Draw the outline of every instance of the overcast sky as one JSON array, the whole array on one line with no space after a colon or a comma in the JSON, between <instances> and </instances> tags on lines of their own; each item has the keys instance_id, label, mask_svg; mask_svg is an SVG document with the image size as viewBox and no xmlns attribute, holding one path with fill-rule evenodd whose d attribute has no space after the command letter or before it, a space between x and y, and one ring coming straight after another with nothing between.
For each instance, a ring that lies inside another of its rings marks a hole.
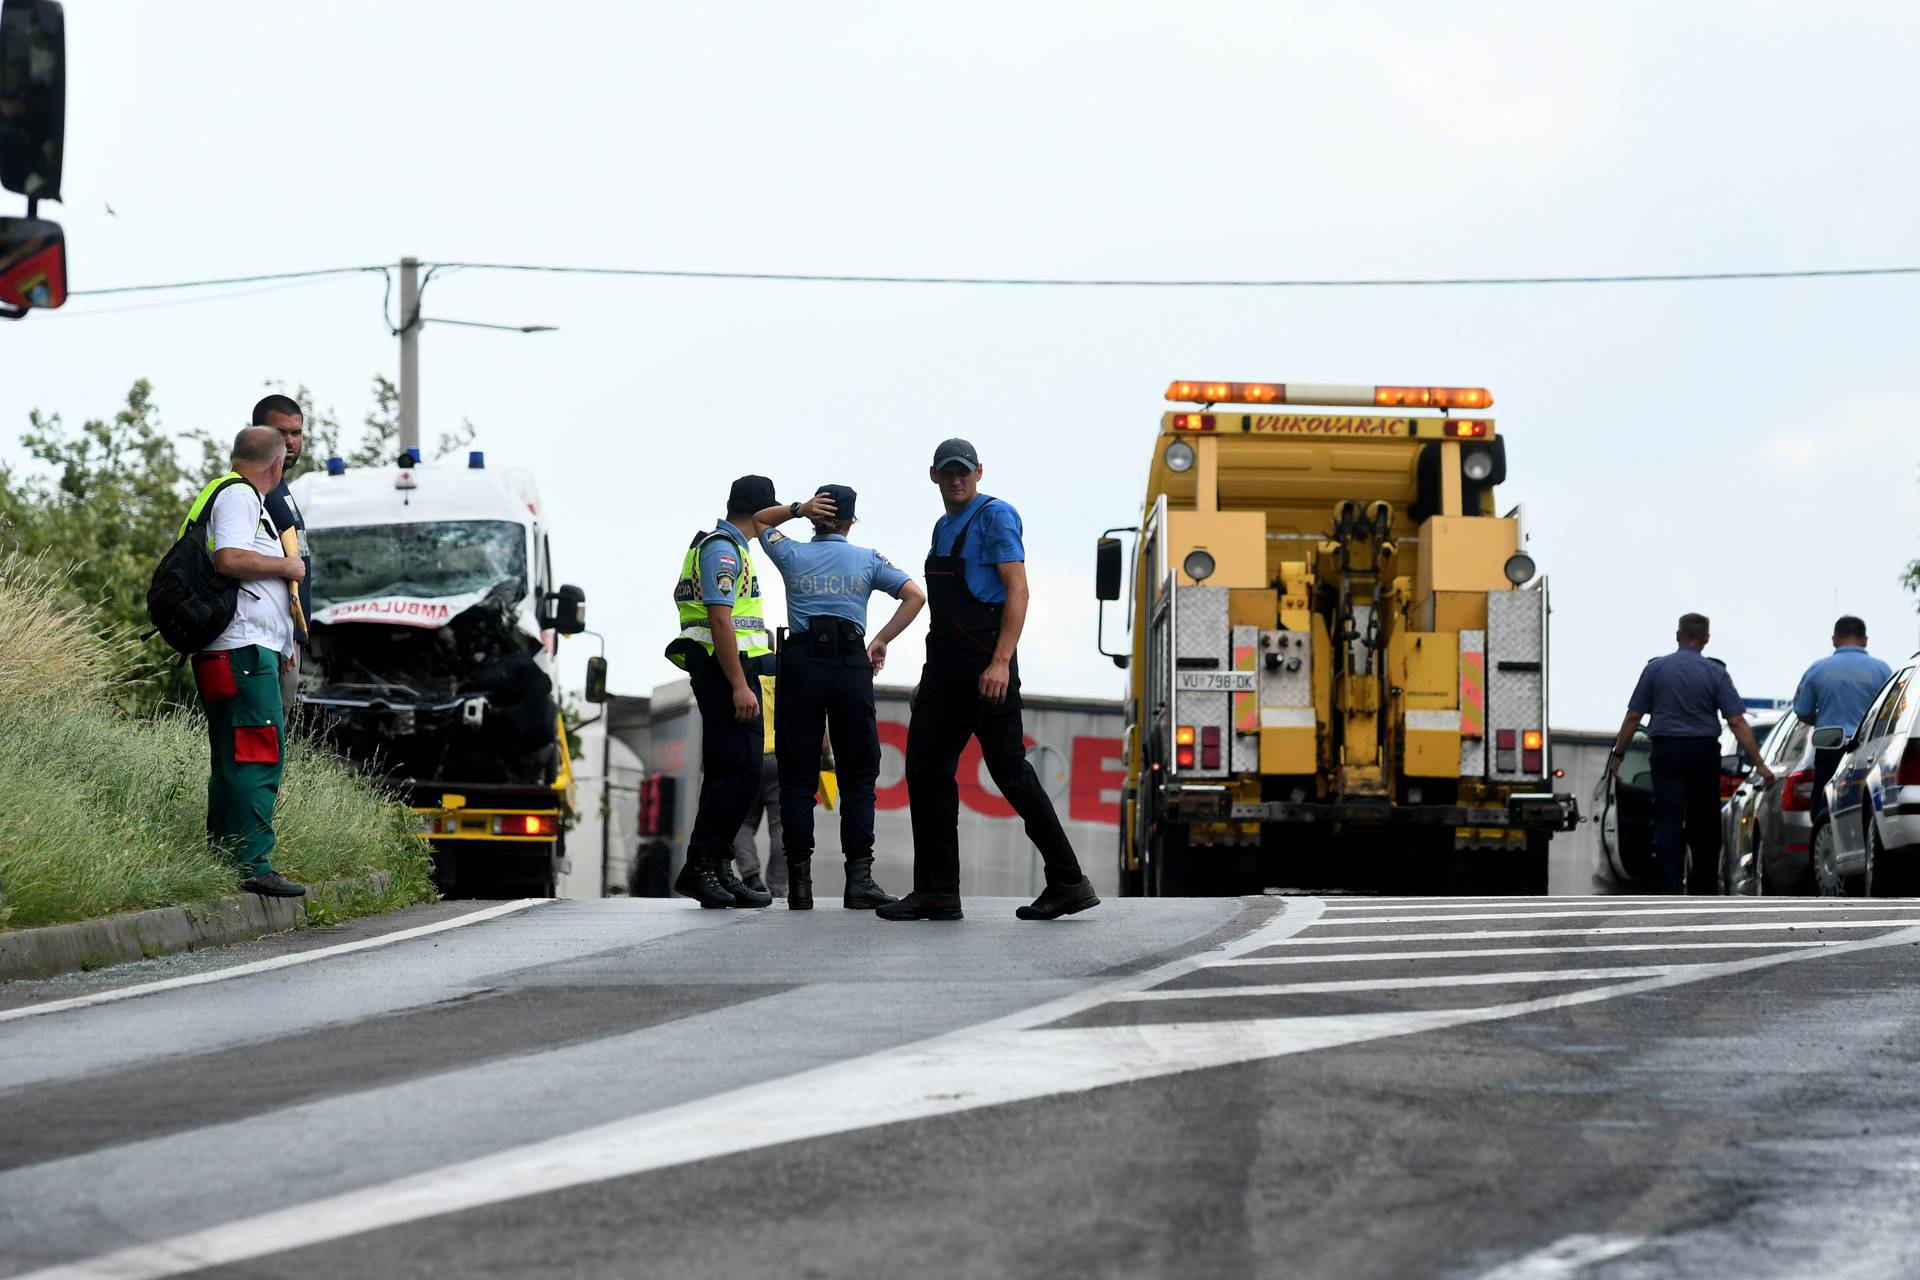
<instances>
[{"instance_id":1,"label":"overcast sky","mask_svg":"<svg viewBox=\"0 0 1920 1280\"><path fill-rule=\"evenodd\" d=\"M74 288L421 259L842 273L1224 278L1515 275L1920 264L1920 27L1911 4L1018 4L150 3L68 0L69 92L65 223ZM659 655L675 626L669 590L690 532L716 518L733 475L762 471L793 497L831 480L860 489L860 536L917 573L939 502L925 470L943 436L976 441L993 491L1023 512L1035 600L1021 654L1030 691L1119 696L1123 677L1093 651L1092 548L1101 529L1136 519L1164 386L1173 377L1490 386L1511 462L1501 501L1526 504L1534 554L1554 586L1554 720L1563 727L1611 727L1645 658L1667 649L1680 611L1712 614L1714 645L1747 695L1788 695L1840 610L1864 614L1884 657L1913 650L1916 610L1895 579L1920 548L1919 277L1759 283L1368 290L1034 289L576 279L468 272L434 280L426 315L561 327L535 337L428 326L421 341L426 435L471 418L492 461L534 467L552 513L559 574L585 588L620 691L645 692L674 673ZM150 377L170 429L234 430L270 378L312 386L321 405L357 421L372 374L397 372L377 275L242 295L87 299L0 330L0 459L19 461L18 435L34 405L78 420L112 412L135 377ZM910 684L920 659L917 627L884 677ZM570 681L588 649L568 643Z\"/></svg>"}]
</instances>

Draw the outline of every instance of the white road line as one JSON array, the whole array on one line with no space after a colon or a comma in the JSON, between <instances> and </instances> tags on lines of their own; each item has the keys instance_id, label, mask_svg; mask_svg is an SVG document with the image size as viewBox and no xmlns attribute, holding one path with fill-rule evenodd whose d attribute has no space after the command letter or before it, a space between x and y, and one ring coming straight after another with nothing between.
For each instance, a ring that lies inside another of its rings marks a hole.
<instances>
[{"instance_id":1,"label":"white road line","mask_svg":"<svg viewBox=\"0 0 1920 1280\"><path fill-rule=\"evenodd\" d=\"M1591 1266L1631 1252L1646 1242L1646 1237L1605 1237L1585 1234L1569 1235L1546 1247L1480 1274L1475 1280L1556 1280L1573 1275Z\"/></svg>"},{"instance_id":2,"label":"white road line","mask_svg":"<svg viewBox=\"0 0 1920 1280\"><path fill-rule=\"evenodd\" d=\"M1645 897L1545 897L1494 899L1402 900L1341 906L1329 905L1325 914L1328 920L1353 914L1429 909L1429 913L1452 913L1499 908L1522 909L1531 906L1539 910L1522 914L1550 913L1561 907L1591 908L1612 907L1625 911L1675 909L1675 899L1670 896ZM1790 900L1743 898L1707 899L1723 905L1701 908L1711 910L1871 910L1920 911L1920 899L1838 899L1804 898ZM1432 914L1432 918L1449 918L1444 915Z\"/></svg>"},{"instance_id":3,"label":"white road line","mask_svg":"<svg viewBox=\"0 0 1920 1280\"><path fill-rule=\"evenodd\" d=\"M1288 946L1350 946L1356 944L1415 941L1458 941L1493 938L1584 937L1629 934L1674 934L1771 930L1824 929L1905 928L1904 922L1883 920L1865 921L1834 920L1819 922L1777 922L1725 924L1619 926L1532 930L1466 930L1445 932L1297 937L1289 940Z\"/></svg>"},{"instance_id":4,"label":"white road line","mask_svg":"<svg viewBox=\"0 0 1920 1280\"><path fill-rule=\"evenodd\" d=\"M1663 905L1672 903L1672 897L1661 895L1561 895L1547 896L1526 896L1462 897L1436 898L1431 896L1351 899L1330 898L1325 900L1327 914L1408 909L1423 907L1438 910L1475 907L1606 903Z\"/></svg>"},{"instance_id":5,"label":"white road line","mask_svg":"<svg viewBox=\"0 0 1920 1280\"><path fill-rule=\"evenodd\" d=\"M1428 915L1376 916L1355 920L1321 918L1320 925L1363 926L1405 923L1435 923L1443 921L1512 920L1522 919L1593 918L1689 915L1741 915L1774 912L1795 912L1816 918L1836 912L1829 910L1799 905L1773 903L1739 907L1676 907L1642 908L1624 911L1615 909L1577 909L1510 912L1465 913L1440 916ZM1920 901L1903 907L1853 906L1850 910L1869 911L1890 910L1912 912L1920 909ZM1897 916L1879 921L1890 926L1898 926L1907 922Z\"/></svg>"},{"instance_id":6,"label":"white road line","mask_svg":"<svg viewBox=\"0 0 1920 1280\"><path fill-rule=\"evenodd\" d=\"M1166 980L1172 970L1193 971L1196 957L988 1024L439 1169L31 1273L13 1280L149 1280L240 1262L437 1216L762 1148L934 1116L1320 1049L1565 1009L1829 955L1920 942L1920 926L1819 951L1799 951L1702 966L1695 970L1488 1007L1349 1016L1071 1028L1044 1026L1129 989ZM1318 903L1299 913L1290 901L1287 916L1226 948L1229 952L1269 945L1318 913Z\"/></svg>"},{"instance_id":7,"label":"white road line","mask_svg":"<svg viewBox=\"0 0 1920 1280\"><path fill-rule=\"evenodd\" d=\"M1799 948L1819 948L1839 945L1838 941L1816 941L1762 942L1689 942L1579 945L1575 946L1449 949L1329 955L1315 954L1273 957L1248 957L1204 961L1203 968L1346 963L1383 963L1387 961L1581 954L1596 952L1632 952L1723 949L1748 951Z\"/></svg>"},{"instance_id":8,"label":"white road line","mask_svg":"<svg viewBox=\"0 0 1920 1280\"><path fill-rule=\"evenodd\" d=\"M1252 984L1233 987L1158 989L1134 992L1117 997L1114 1003L1167 1001L1443 988L1451 987L1598 980L1656 976L1711 967L1706 965L1652 965L1540 971L1495 972L1458 975L1434 975L1394 978L1335 980L1281 984Z\"/></svg>"},{"instance_id":9,"label":"white road line","mask_svg":"<svg viewBox=\"0 0 1920 1280\"><path fill-rule=\"evenodd\" d=\"M535 906L554 899L522 899L502 903L447 920L359 940L209 971L60 1000L0 1011L0 1022L90 1007L174 989L201 985L295 966L355 952L386 946L486 921Z\"/></svg>"}]
</instances>

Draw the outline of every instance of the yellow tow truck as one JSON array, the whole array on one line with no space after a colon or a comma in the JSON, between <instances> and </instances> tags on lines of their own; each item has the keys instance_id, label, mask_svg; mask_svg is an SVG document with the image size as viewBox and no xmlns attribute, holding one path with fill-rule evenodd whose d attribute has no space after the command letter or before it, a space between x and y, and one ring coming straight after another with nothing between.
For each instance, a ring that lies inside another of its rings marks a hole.
<instances>
[{"instance_id":1,"label":"yellow tow truck","mask_svg":"<svg viewBox=\"0 0 1920 1280\"><path fill-rule=\"evenodd\" d=\"M1551 791L1547 586L1526 550L1519 509L1496 515L1495 488L1506 479L1505 449L1483 388L1175 381L1165 395L1183 407L1162 415L1138 524L1108 530L1098 544L1096 593L1103 603L1129 595L1128 647L1108 651L1102 607L1100 650L1129 672L1119 859L1121 892L1154 895L1249 892L1275 885L1545 893L1549 838L1578 822L1573 798ZM1125 584L1125 544L1116 534L1133 534L1131 584Z\"/></svg>"}]
</instances>

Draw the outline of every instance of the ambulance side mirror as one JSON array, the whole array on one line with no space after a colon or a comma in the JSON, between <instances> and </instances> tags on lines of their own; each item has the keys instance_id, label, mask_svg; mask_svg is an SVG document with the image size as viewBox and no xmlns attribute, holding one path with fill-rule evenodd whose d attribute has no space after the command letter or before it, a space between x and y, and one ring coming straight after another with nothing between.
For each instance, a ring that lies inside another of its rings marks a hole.
<instances>
[{"instance_id":1,"label":"ambulance side mirror","mask_svg":"<svg viewBox=\"0 0 1920 1280\"><path fill-rule=\"evenodd\" d=\"M1097 544L1096 565L1096 598L1102 601L1115 601L1120 599L1123 573L1122 543L1117 539L1103 536Z\"/></svg>"},{"instance_id":2,"label":"ambulance side mirror","mask_svg":"<svg viewBox=\"0 0 1920 1280\"><path fill-rule=\"evenodd\" d=\"M22 318L29 309L60 307L66 300L66 263L63 230L56 222L35 218L0 217L0 315L13 319Z\"/></svg>"},{"instance_id":3,"label":"ambulance side mirror","mask_svg":"<svg viewBox=\"0 0 1920 1280\"><path fill-rule=\"evenodd\" d=\"M587 659L585 678L584 697L587 702L595 704L604 704L607 700L607 659L603 656L594 656Z\"/></svg>"},{"instance_id":4,"label":"ambulance side mirror","mask_svg":"<svg viewBox=\"0 0 1920 1280\"><path fill-rule=\"evenodd\" d=\"M577 635L585 630L585 597L581 588L571 585L562 585L549 599L549 615L545 623L559 634L565 636Z\"/></svg>"}]
</instances>

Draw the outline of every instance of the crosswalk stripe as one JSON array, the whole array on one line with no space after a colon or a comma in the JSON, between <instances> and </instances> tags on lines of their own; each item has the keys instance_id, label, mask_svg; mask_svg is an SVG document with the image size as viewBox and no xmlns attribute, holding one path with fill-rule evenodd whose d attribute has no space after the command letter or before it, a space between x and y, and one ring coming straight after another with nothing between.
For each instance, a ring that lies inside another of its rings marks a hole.
<instances>
[{"instance_id":1,"label":"crosswalk stripe","mask_svg":"<svg viewBox=\"0 0 1920 1280\"><path fill-rule=\"evenodd\" d=\"M1907 922L1882 920L1862 921L1833 920L1810 922L1779 922L1723 924L1602 926L1536 930L1468 930L1421 933L1383 933L1375 935L1301 936L1289 939L1285 946L1351 946L1358 943L1465 940L1487 938L1578 937L1631 934L1672 934L1811 929L1896 929L1908 926Z\"/></svg>"},{"instance_id":2,"label":"crosswalk stripe","mask_svg":"<svg viewBox=\"0 0 1920 1280\"><path fill-rule=\"evenodd\" d=\"M1438 921L1629 917L1684 915L1734 915L1764 913L1795 912L1814 917L1836 913L1831 910L1794 904L1756 904L1750 906L1734 907L1662 907L1625 910L1584 908L1519 912L1464 913L1438 916L1433 915L1374 916L1356 920L1334 920L1323 916L1319 927L1335 924L1358 926L1403 923L1433 923ZM1889 907L1852 905L1846 910L1865 911L1920 911L1920 902ZM1897 916L1881 921L1891 926L1907 923L1906 919Z\"/></svg>"},{"instance_id":3,"label":"crosswalk stripe","mask_svg":"<svg viewBox=\"0 0 1920 1280\"><path fill-rule=\"evenodd\" d=\"M1323 981L1213 988L1155 989L1128 993L1116 998L1114 1003L1166 1001L1426 989L1466 986L1511 985L1663 976L1706 969L1709 965L1650 965L1561 970Z\"/></svg>"},{"instance_id":4,"label":"crosswalk stripe","mask_svg":"<svg viewBox=\"0 0 1920 1280\"><path fill-rule=\"evenodd\" d=\"M1240 957L1203 961L1203 967L1212 968L1376 962L1422 959L1487 958L1495 957L1580 954L1595 952L1631 952L1724 949L1734 949L1751 951L1819 948L1839 945L1838 940L1816 941L1621 943L1577 946L1447 949L1329 955L1320 954L1267 957Z\"/></svg>"}]
</instances>

